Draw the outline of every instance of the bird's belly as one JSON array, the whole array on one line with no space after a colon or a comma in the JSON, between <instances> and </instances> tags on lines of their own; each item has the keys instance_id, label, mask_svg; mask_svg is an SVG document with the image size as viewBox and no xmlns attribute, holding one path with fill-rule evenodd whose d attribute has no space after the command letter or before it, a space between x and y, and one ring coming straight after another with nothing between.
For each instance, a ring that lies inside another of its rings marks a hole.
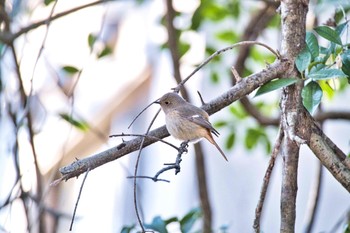
<instances>
[{"instance_id":1,"label":"bird's belly","mask_svg":"<svg viewBox=\"0 0 350 233\"><path fill-rule=\"evenodd\" d=\"M166 127L170 134L177 139L185 141L188 141L195 142L199 140L208 132L205 131L207 130L202 127L186 119L183 119L175 114L169 114L166 118Z\"/></svg>"}]
</instances>

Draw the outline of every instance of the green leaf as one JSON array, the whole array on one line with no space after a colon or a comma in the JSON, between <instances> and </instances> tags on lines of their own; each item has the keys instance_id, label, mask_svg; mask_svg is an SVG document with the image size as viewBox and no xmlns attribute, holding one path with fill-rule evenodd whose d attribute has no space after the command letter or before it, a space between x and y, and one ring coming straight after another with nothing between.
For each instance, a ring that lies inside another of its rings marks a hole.
<instances>
[{"instance_id":1,"label":"green leaf","mask_svg":"<svg viewBox=\"0 0 350 233\"><path fill-rule=\"evenodd\" d=\"M229 108L230 112L236 117L239 119L243 119L247 117L248 115L244 109L243 109L241 105L231 105Z\"/></svg>"},{"instance_id":2,"label":"green leaf","mask_svg":"<svg viewBox=\"0 0 350 233\"><path fill-rule=\"evenodd\" d=\"M342 66L342 70L346 75L350 77L350 50L346 50L345 52L341 54Z\"/></svg>"},{"instance_id":3,"label":"green leaf","mask_svg":"<svg viewBox=\"0 0 350 233\"><path fill-rule=\"evenodd\" d=\"M212 73L211 71L211 77L210 78L213 83L218 83L219 81L219 76L217 72L213 71Z\"/></svg>"},{"instance_id":4,"label":"green leaf","mask_svg":"<svg viewBox=\"0 0 350 233\"><path fill-rule=\"evenodd\" d=\"M220 128L224 127L229 123L226 121L220 120L222 121L217 121L213 124L214 126L214 128Z\"/></svg>"},{"instance_id":5,"label":"green leaf","mask_svg":"<svg viewBox=\"0 0 350 233\"><path fill-rule=\"evenodd\" d=\"M268 137L265 132L263 128L249 128L247 131L245 139L245 144L246 148L251 150L252 149L257 146L258 142L260 141L264 143L265 144L266 152L268 155L271 151L271 144Z\"/></svg>"},{"instance_id":6,"label":"green leaf","mask_svg":"<svg viewBox=\"0 0 350 233\"><path fill-rule=\"evenodd\" d=\"M85 132L89 129L89 124L88 126L87 122L80 120L74 119L70 114L64 113L60 113L59 116L66 121L76 128Z\"/></svg>"},{"instance_id":7,"label":"green leaf","mask_svg":"<svg viewBox=\"0 0 350 233\"><path fill-rule=\"evenodd\" d=\"M172 217L166 220L165 221L166 225L167 225L173 222L178 222L178 218L176 217Z\"/></svg>"},{"instance_id":8,"label":"green leaf","mask_svg":"<svg viewBox=\"0 0 350 233\"><path fill-rule=\"evenodd\" d=\"M308 49L312 56L312 58L315 58L319 56L319 47L318 42L316 37L313 33L309 32L307 32L306 35L306 45Z\"/></svg>"},{"instance_id":9,"label":"green leaf","mask_svg":"<svg viewBox=\"0 0 350 233\"><path fill-rule=\"evenodd\" d=\"M216 34L215 36L220 40L225 42L232 43L236 42L238 39L238 34L231 30L226 30L228 31L222 31Z\"/></svg>"},{"instance_id":10,"label":"green leaf","mask_svg":"<svg viewBox=\"0 0 350 233\"><path fill-rule=\"evenodd\" d=\"M338 33L333 29L327 26L320 26L313 29L322 37L336 44L342 45L342 42Z\"/></svg>"},{"instance_id":11,"label":"green leaf","mask_svg":"<svg viewBox=\"0 0 350 233\"><path fill-rule=\"evenodd\" d=\"M258 130L254 128L249 128L247 131L245 139L245 145L247 149L252 149L257 145L260 135L261 137L261 132Z\"/></svg>"},{"instance_id":12,"label":"green leaf","mask_svg":"<svg viewBox=\"0 0 350 233\"><path fill-rule=\"evenodd\" d=\"M281 24L281 18L279 14L275 14L269 22L267 26L267 28L277 28L277 27L279 28Z\"/></svg>"},{"instance_id":13,"label":"green leaf","mask_svg":"<svg viewBox=\"0 0 350 233\"><path fill-rule=\"evenodd\" d=\"M234 147L235 139L235 135L232 131L232 134L231 132L227 138L226 143L225 145L226 149L232 149L233 145Z\"/></svg>"},{"instance_id":14,"label":"green leaf","mask_svg":"<svg viewBox=\"0 0 350 233\"><path fill-rule=\"evenodd\" d=\"M180 221L180 228L182 233L188 233L191 229L197 220L202 216L202 212L200 208L195 208L185 215Z\"/></svg>"},{"instance_id":15,"label":"green leaf","mask_svg":"<svg viewBox=\"0 0 350 233\"><path fill-rule=\"evenodd\" d=\"M230 14L229 10L224 6L220 4L216 4L215 2L208 1L208 4L205 4L205 6L203 9L202 13L204 18L207 18L215 22L219 21L223 19Z\"/></svg>"},{"instance_id":16,"label":"green leaf","mask_svg":"<svg viewBox=\"0 0 350 233\"><path fill-rule=\"evenodd\" d=\"M57 0L44 0L44 4L47 6L51 3Z\"/></svg>"},{"instance_id":17,"label":"green leaf","mask_svg":"<svg viewBox=\"0 0 350 233\"><path fill-rule=\"evenodd\" d=\"M231 15L236 19L238 19L239 15L240 17L241 7L241 2L239 0L235 0L230 4L228 5L230 6L228 6L231 11Z\"/></svg>"},{"instance_id":18,"label":"green leaf","mask_svg":"<svg viewBox=\"0 0 350 233\"><path fill-rule=\"evenodd\" d=\"M103 56L107 56L111 54L112 54L113 51L111 47L110 49L110 47L106 45L103 50L99 53L97 57L100 58L105 57Z\"/></svg>"},{"instance_id":19,"label":"green leaf","mask_svg":"<svg viewBox=\"0 0 350 233\"><path fill-rule=\"evenodd\" d=\"M346 30L343 30L347 28L346 27L349 21L347 21L343 23L338 25L335 29L335 30L338 34L339 36L343 34L342 33Z\"/></svg>"},{"instance_id":20,"label":"green leaf","mask_svg":"<svg viewBox=\"0 0 350 233\"><path fill-rule=\"evenodd\" d=\"M154 230L160 233L168 233L167 229L166 228L166 224L164 220L159 216L155 216L157 217L154 217L151 224L145 224L145 227L149 229Z\"/></svg>"},{"instance_id":21,"label":"green leaf","mask_svg":"<svg viewBox=\"0 0 350 233\"><path fill-rule=\"evenodd\" d=\"M90 50L92 50L94 45L97 40L97 36L92 34L91 32L88 36L88 43Z\"/></svg>"},{"instance_id":22,"label":"green leaf","mask_svg":"<svg viewBox=\"0 0 350 233\"><path fill-rule=\"evenodd\" d=\"M311 61L311 54L306 46L298 55L296 58L295 63L297 68L299 72L301 72L305 71L308 67Z\"/></svg>"},{"instance_id":23,"label":"green leaf","mask_svg":"<svg viewBox=\"0 0 350 233\"><path fill-rule=\"evenodd\" d=\"M190 44L189 43L181 42L179 44L179 52L181 58L190 48Z\"/></svg>"},{"instance_id":24,"label":"green leaf","mask_svg":"<svg viewBox=\"0 0 350 233\"><path fill-rule=\"evenodd\" d=\"M296 78L280 78L282 79L273 80L265 84L258 89L254 97L256 97L269 92L291 85L297 82L299 80Z\"/></svg>"},{"instance_id":25,"label":"green leaf","mask_svg":"<svg viewBox=\"0 0 350 233\"><path fill-rule=\"evenodd\" d=\"M338 69L323 69L319 70L312 72L308 74L308 78L310 78L314 80L322 80L336 78L345 78L347 77L345 73L342 70Z\"/></svg>"},{"instance_id":26,"label":"green leaf","mask_svg":"<svg viewBox=\"0 0 350 233\"><path fill-rule=\"evenodd\" d=\"M130 226L123 226L123 227L121 231L121 233L131 233L131 230L135 229L135 224L134 224Z\"/></svg>"},{"instance_id":27,"label":"green leaf","mask_svg":"<svg viewBox=\"0 0 350 233\"><path fill-rule=\"evenodd\" d=\"M318 83L314 81L312 81L305 86L304 87L302 91L302 98L304 107L308 110L310 114L313 114L314 112L317 108L321 101L323 94L322 90Z\"/></svg>"},{"instance_id":28,"label":"green leaf","mask_svg":"<svg viewBox=\"0 0 350 233\"><path fill-rule=\"evenodd\" d=\"M204 3L202 3L196 10L193 14L191 22L191 26L190 28L195 31L197 31L200 26L202 22L202 11L204 7Z\"/></svg>"},{"instance_id":29,"label":"green leaf","mask_svg":"<svg viewBox=\"0 0 350 233\"><path fill-rule=\"evenodd\" d=\"M63 66L61 69L67 73L71 75L73 75L79 72L79 69L73 66L72 66L66 65L68 66Z\"/></svg>"}]
</instances>

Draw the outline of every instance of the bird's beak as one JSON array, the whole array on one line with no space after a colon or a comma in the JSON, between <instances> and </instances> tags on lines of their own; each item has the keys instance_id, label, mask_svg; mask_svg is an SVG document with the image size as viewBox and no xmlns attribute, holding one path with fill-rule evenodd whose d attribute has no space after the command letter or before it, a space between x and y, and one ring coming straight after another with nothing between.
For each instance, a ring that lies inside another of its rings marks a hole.
<instances>
[{"instance_id":1,"label":"bird's beak","mask_svg":"<svg viewBox=\"0 0 350 233\"><path fill-rule=\"evenodd\" d=\"M155 101L152 103L160 104L159 99Z\"/></svg>"}]
</instances>

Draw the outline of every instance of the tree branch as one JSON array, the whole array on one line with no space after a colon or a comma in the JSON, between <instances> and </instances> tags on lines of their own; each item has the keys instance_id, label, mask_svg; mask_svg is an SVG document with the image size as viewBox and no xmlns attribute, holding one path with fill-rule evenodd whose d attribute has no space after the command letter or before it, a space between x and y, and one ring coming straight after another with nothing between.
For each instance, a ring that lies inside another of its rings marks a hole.
<instances>
[{"instance_id":1,"label":"tree branch","mask_svg":"<svg viewBox=\"0 0 350 233\"><path fill-rule=\"evenodd\" d=\"M259 201L255 211L255 217L253 226L254 230L256 233L260 233L260 222L261 214L263 207L270 179L275 162L276 159L280 150L280 149L284 135L282 130L280 128L278 136L275 143L269 163L268 167L266 171L261 189Z\"/></svg>"},{"instance_id":2,"label":"tree branch","mask_svg":"<svg viewBox=\"0 0 350 233\"><path fill-rule=\"evenodd\" d=\"M250 93L260 86L269 81L282 75L287 70L290 68L290 62L286 60L278 61L260 72L249 76L243 79L233 87L223 94L205 105L201 107L211 115L215 113L229 105L238 99ZM70 165L60 168L59 170L63 176L60 180L67 180L73 177L76 177L85 172L89 169L92 170L106 163L110 162L139 149L142 138L140 137L124 142L117 146L89 157L75 161ZM169 136L169 134L164 126L152 131L148 134L152 137L163 138ZM145 147L157 141L157 140L150 138L145 138L144 143L144 147Z\"/></svg>"},{"instance_id":3,"label":"tree branch","mask_svg":"<svg viewBox=\"0 0 350 233\"><path fill-rule=\"evenodd\" d=\"M350 192L350 159L325 135L321 129L310 115L305 109L302 115L305 123L299 127L298 132L306 141L309 147L318 158L321 162L330 172L334 177L344 188Z\"/></svg>"}]
</instances>

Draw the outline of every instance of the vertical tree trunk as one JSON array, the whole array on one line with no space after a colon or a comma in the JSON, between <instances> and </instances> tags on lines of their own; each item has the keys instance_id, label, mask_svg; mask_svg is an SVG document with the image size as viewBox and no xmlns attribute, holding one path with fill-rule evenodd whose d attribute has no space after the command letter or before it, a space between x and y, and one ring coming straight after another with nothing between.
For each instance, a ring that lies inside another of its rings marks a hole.
<instances>
[{"instance_id":1,"label":"vertical tree trunk","mask_svg":"<svg viewBox=\"0 0 350 233\"><path fill-rule=\"evenodd\" d=\"M296 84L283 89L280 105L281 111L282 127L285 137L282 145L283 167L282 181L281 198L281 219L280 232L287 233L295 232L296 208L296 201L298 185L297 182L297 176L300 144L302 141L296 134L297 125L302 121L300 113L302 109L301 92L304 83L301 81ZM282 55L293 63L295 58L305 45L305 32L306 16L308 9L308 0L283 0L281 4L282 32ZM286 73L285 77L301 77L294 66Z\"/></svg>"}]
</instances>

